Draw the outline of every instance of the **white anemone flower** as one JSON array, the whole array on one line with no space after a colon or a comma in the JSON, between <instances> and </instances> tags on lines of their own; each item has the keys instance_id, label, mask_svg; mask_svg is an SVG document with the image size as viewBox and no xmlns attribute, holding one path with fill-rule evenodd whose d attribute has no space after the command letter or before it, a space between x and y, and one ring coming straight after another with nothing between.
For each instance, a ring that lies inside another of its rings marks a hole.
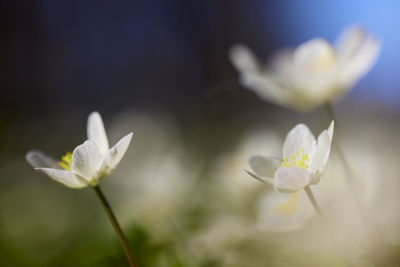
<instances>
[{"instance_id":1,"label":"white anemone flower","mask_svg":"<svg viewBox=\"0 0 400 267\"><path fill-rule=\"evenodd\" d=\"M89 116L87 126L87 130L88 140L74 149L72 153L68 152L65 156L63 156L61 161L57 161L40 151L36 150L29 151L26 155L26 160L35 170L48 176L54 180L70 188L79 189L89 186L96 186L101 179L111 173L117 166L123 157L131 141L132 133L128 134L120 140L111 148L109 148L108 140L106 134L101 116L98 112L92 112Z\"/></svg>"},{"instance_id":2,"label":"white anemone flower","mask_svg":"<svg viewBox=\"0 0 400 267\"><path fill-rule=\"evenodd\" d=\"M262 98L282 106L300 111L307 111L332 100L344 94L365 74L372 68L380 51L381 41L371 36L360 26L352 26L345 30L339 38L335 47L331 46L325 39L315 38L299 46L295 49L284 49L275 55L268 66L263 66L245 45L235 45L230 52L230 57L233 64L240 73L240 81L244 86L253 91Z\"/></svg>"},{"instance_id":3,"label":"white anemone flower","mask_svg":"<svg viewBox=\"0 0 400 267\"><path fill-rule=\"evenodd\" d=\"M283 145L283 159L259 155L252 156L249 160L249 164L254 173L248 172L253 177L263 182L273 184L276 191L291 193L298 191L305 188L310 185L314 185L318 183L327 163L329 157L334 127L334 122L332 121L328 129L324 130L319 136L317 141L307 126L303 124L299 124L289 131Z\"/></svg>"},{"instance_id":4,"label":"white anemone flower","mask_svg":"<svg viewBox=\"0 0 400 267\"><path fill-rule=\"evenodd\" d=\"M257 218L258 220L257 227L261 230L268 232L288 232L300 229L309 222L316 214L305 191L302 190L291 194L283 194L278 192L270 191L263 195L259 200L257 204ZM320 192L321 190L319 186L313 192L321 203Z\"/></svg>"}]
</instances>

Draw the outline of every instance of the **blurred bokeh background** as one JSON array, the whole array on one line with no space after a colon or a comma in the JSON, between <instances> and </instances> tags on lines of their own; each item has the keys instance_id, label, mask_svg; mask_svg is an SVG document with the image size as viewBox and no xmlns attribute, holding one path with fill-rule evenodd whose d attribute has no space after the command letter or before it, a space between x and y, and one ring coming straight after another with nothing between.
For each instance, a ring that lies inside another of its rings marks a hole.
<instances>
[{"instance_id":1,"label":"blurred bokeh background","mask_svg":"<svg viewBox=\"0 0 400 267\"><path fill-rule=\"evenodd\" d=\"M0 266L127 266L118 239L91 189L73 190L61 186L34 172L24 159L27 150L38 148L57 158L85 140L87 115L95 109L102 114L111 144L130 131L134 131L133 142L119 168L101 184L115 210L141 266L346 266L350 261L353 266L398 266L400 253L400 196L399 133L400 68L399 1L255 1L218 1L151 0L143 1L2 1L0 22ZM335 142L341 143L356 177L356 193L349 189L346 173L334 148L327 173L315 192L327 214L329 225L321 222L302 194L296 216L274 214L274 205L286 201L287 195L274 192L271 188L249 178L243 171L247 167L247 157L253 154L280 155L282 142L288 130L301 121L307 123L316 135L328 126L330 119L323 109L298 114L264 101L238 83L238 75L228 59L228 49L237 43L246 43L260 58L267 59L273 51L284 46L295 46L317 36L333 41L344 27L357 22L383 40L383 48L375 67L349 93L334 106L341 129L341 136ZM354 204L355 193L363 208Z\"/></svg>"}]
</instances>

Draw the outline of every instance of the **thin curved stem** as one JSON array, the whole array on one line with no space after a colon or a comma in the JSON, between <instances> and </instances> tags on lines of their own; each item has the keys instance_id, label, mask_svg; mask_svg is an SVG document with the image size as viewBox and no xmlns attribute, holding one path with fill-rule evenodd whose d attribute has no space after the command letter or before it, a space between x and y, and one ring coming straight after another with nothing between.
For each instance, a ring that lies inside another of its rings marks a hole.
<instances>
[{"instance_id":1,"label":"thin curved stem","mask_svg":"<svg viewBox=\"0 0 400 267\"><path fill-rule=\"evenodd\" d=\"M346 266L352 266L348 260L343 254L342 252L336 244L335 236L332 234L333 232L329 223L323 215L321 211L320 205L318 203L310 187L311 186L308 186L304 188L304 189L314 209L324 224L329 235L332 248L340 259L342 259Z\"/></svg>"},{"instance_id":2,"label":"thin curved stem","mask_svg":"<svg viewBox=\"0 0 400 267\"><path fill-rule=\"evenodd\" d=\"M355 177L354 173L350 166L348 161L342 148L338 142L334 142L334 144L336 148L343 165L348 173L350 177L350 179L356 179L353 177ZM326 111L330 119L335 121L335 132L336 132L340 135L341 128L335 114L332 104L329 102L327 102L325 106Z\"/></svg>"},{"instance_id":3,"label":"thin curved stem","mask_svg":"<svg viewBox=\"0 0 400 267\"><path fill-rule=\"evenodd\" d=\"M384 244L383 239L378 230L373 219L368 216L367 212L364 205L359 197L357 193L356 186L356 176L351 167L347 159L343 150L338 142L334 142L337 151L340 159L345 169L348 174L347 182L350 189L353 200L360 215L364 222L370 237L371 242L377 241ZM338 121L337 121L333 107L331 103L327 102L325 106L325 109L330 119L335 121L335 131L339 132L340 137L340 129Z\"/></svg>"},{"instance_id":4,"label":"thin curved stem","mask_svg":"<svg viewBox=\"0 0 400 267\"><path fill-rule=\"evenodd\" d=\"M114 228L118 235L127 258L131 267L135 267L136 266L133 255L132 254L130 250L128 242L111 208L111 207L108 202L99 186L98 185L93 187L93 188L100 200Z\"/></svg>"},{"instance_id":5,"label":"thin curved stem","mask_svg":"<svg viewBox=\"0 0 400 267\"><path fill-rule=\"evenodd\" d=\"M321 209L317 201L312 192L311 188L308 186L304 188L305 192L306 192L309 199L314 209L318 215L322 217Z\"/></svg>"}]
</instances>

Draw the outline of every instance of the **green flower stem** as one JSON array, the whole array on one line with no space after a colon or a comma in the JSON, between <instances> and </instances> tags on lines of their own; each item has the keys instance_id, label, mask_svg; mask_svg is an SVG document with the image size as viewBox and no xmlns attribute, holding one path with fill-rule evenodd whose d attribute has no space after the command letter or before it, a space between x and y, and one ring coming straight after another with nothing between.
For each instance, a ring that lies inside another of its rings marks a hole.
<instances>
[{"instance_id":1,"label":"green flower stem","mask_svg":"<svg viewBox=\"0 0 400 267\"><path fill-rule=\"evenodd\" d=\"M349 186L354 203L360 215L364 222L368 232L369 232L371 242L377 241L379 243L384 243L383 238L379 232L372 218L368 215L366 210L364 206L357 193L356 186L355 174L350 166L349 162L346 158L345 154L339 143L340 142L334 142L337 151L340 159L345 169L348 174L349 179L347 179L348 186ZM328 101L325 105L325 109L330 119L335 121L335 131L339 130L339 134L335 134L340 136L340 128L337 120L335 114L332 104Z\"/></svg>"},{"instance_id":2,"label":"green flower stem","mask_svg":"<svg viewBox=\"0 0 400 267\"><path fill-rule=\"evenodd\" d=\"M126 256L129 262L131 267L135 267L136 266L133 255L132 254L130 250L128 242L111 208L111 207L108 202L99 186L98 185L93 187L93 188L100 200L113 226L119 237Z\"/></svg>"},{"instance_id":3,"label":"green flower stem","mask_svg":"<svg viewBox=\"0 0 400 267\"><path fill-rule=\"evenodd\" d=\"M355 176L351 168L343 150L338 142L334 142L334 144L336 148L343 165L348 173L351 179L354 179ZM332 104L329 102L327 102L325 106L326 111L330 119L335 121L335 131L339 133L340 134L335 134L340 136L341 126L340 128L339 123L335 115Z\"/></svg>"},{"instance_id":4,"label":"green flower stem","mask_svg":"<svg viewBox=\"0 0 400 267\"><path fill-rule=\"evenodd\" d=\"M322 217L321 209L317 201L314 196L310 187L308 186L304 188L305 192L306 192L309 199L313 207L318 215Z\"/></svg>"}]
</instances>

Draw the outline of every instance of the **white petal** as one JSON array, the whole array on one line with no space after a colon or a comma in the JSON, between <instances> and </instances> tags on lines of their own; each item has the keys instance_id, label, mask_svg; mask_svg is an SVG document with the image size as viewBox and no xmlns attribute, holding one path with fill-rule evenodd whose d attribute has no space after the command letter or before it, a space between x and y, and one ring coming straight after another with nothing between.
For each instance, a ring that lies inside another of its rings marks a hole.
<instances>
[{"instance_id":1,"label":"white petal","mask_svg":"<svg viewBox=\"0 0 400 267\"><path fill-rule=\"evenodd\" d=\"M100 153L96 145L91 141L86 141L74 149L71 167L71 171L81 176L90 182L94 182L97 177L101 164L104 158Z\"/></svg>"},{"instance_id":2,"label":"white petal","mask_svg":"<svg viewBox=\"0 0 400 267\"><path fill-rule=\"evenodd\" d=\"M307 126L303 124L297 124L293 129L289 131L283 145L283 157L289 158L294 155L297 151L299 154L303 148L306 155L307 154L310 159L314 156L316 148L316 142L315 138Z\"/></svg>"},{"instance_id":3,"label":"white petal","mask_svg":"<svg viewBox=\"0 0 400 267\"><path fill-rule=\"evenodd\" d=\"M340 60L346 61L353 57L359 49L367 37L367 33L366 32L362 27L354 25L345 29L338 38L336 46L337 48L337 54Z\"/></svg>"},{"instance_id":4,"label":"white petal","mask_svg":"<svg viewBox=\"0 0 400 267\"><path fill-rule=\"evenodd\" d=\"M44 174L48 176L54 180L68 187L76 189L84 188L85 187L89 185L80 177L67 170L54 169L50 168L35 168L35 170Z\"/></svg>"},{"instance_id":5,"label":"white petal","mask_svg":"<svg viewBox=\"0 0 400 267\"><path fill-rule=\"evenodd\" d=\"M315 38L299 46L294 52L294 64L297 70L301 70L301 72L306 72L317 73L322 70L329 69L333 64L335 60L335 52L331 45L325 40L320 38Z\"/></svg>"},{"instance_id":6,"label":"white petal","mask_svg":"<svg viewBox=\"0 0 400 267\"><path fill-rule=\"evenodd\" d=\"M332 120L328 129L328 133L331 140L333 138L334 128L334 121Z\"/></svg>"},{"instance_id":7,"label":"white petal","mask_svg":"<svg viewBox=\"0 0 400 267\"><path fill-rule=\"evenodd\" d=\"M232 63L236 68L239 72L255 72L259 71L259 64L257 60L249 48L244 45L235 45L230 49L229 54L230 59Z\"/></svg>"},{"instance_id":8,"label":"white petal","mask_svg":"<svg viewBox=\"0 0 400 267\"><path fill-rule=\"evenodd\" d=\"M270 178L274 177L275 172L278 168L280 165L282 161L281 160L276 158L258 155L256 155L249 158L249 164L253 171L259 176L266 177L270 177Z\"/></svg>"},{"instance_id":9,"label":"white petal","mask_svg":"<svg viewBox=\"0 0 400 267\"><path fill-rule=\"evenodd\" d=\"M330 152L334 126L334 121L332 121L328 129L323 131L319 136L318 139L316 152L311 164L310 169L311 172L321 174L325 167L329 157ZM318 181L319 180L311 182L314 184L318 182Z\"/></svg>"},{"instance_id":10,"label":"white petal","mask_svg":"<svg viewBox=\"0 0 400 267\"><path fill-rule=\"evenodd\" d=\"M116 168L119 163L123 157L131 141L133 133L130 133L124 137L107 152L105 158L102 168L106 168L108 173Z\"/></svg>"},{"instance_id":11,"label":"white petal","mask_svg":"<svg viewBox=\"0 0 400 267\"><path fill-rule=\"evenodd\" d=\"M257 180L267 184L274 185L274 179L269 177L264 177L259 175L246 170L244 171L251 176L253 178Z\"/></svg>"},{"instance_id":12,"label":"white petal","mask_svg":"<svg viewBox=\"0 0 400 267\"><path fill-rule=\"evenodd\" d=\"M373 39L368 39L365 43L360 49L356 55L344 66L341 73L340 80L341 85L346 86L346 85L350 86L354 84L359 78L371 69L376 61L379 54L381 44L379 40Z\"/></svg>"},{"instance_id":13,"label":"white petal","mask_svg":"<svg viewBox=\"0 0 400 267\"><path fill-rule=\"evenodd\" d=\"M358 79L372 68L379 54L381 45L381 41L372 36L368 36L366 32L360 27L354 27L347 31L341 39L338 49L338 54L341 71L340 71L338 79L339 86L346 87L351 87Z\"/></svg>"},{"instance_id":14,"label":"white petal","mask_svg":"<svg viewBox=\"0 0 400 267\"><path fill-rule=\"evenodd\" d=\"M275 180L275 190L283 192L289 192L287 193L295 192L304 188L309 185L310 179L310 175L311 173L307 171L297 167L280 167L277 171L274 178Z\"/></svg>"},{"instance_id":15,"label":"white petal","mask_svg":"<svg viewBox=\"0 0 400 267\"><path fill-rule=\"evenodd\" d=\"M61 169L57 161L38 150L30 150L26 155L26 161L34 168L46 168Z\"/></svg>"},{"instance_id":16,"label":"white petal","mask_svg":"<svg viewBox=\"0 0 400 267\"><path fill-rule=\"evenodd\" d=\"M253 91L260 97L264 99L280 105L286 106L290 103L292 96L291 92L277 83L272 76L267 73L255 72L243 72L241 74L240 81L242 85Z\"/></svg>"},{"instance_id":17,"label":"white petal","mask_svg":"<svg viewBox=\"0 0 400 267\"><path fill-rule=\"evenodd\" d=\"M282 105L286 106L290 100L290 96L289 91L283 88L274 80L273 76L266 73L261 69L261 65L250 50L246 46L242 45L236 45L231 49L230 54L230 58L233 64L240 73L240 80L241 84L247 88L252 90L258 95L262 98L276 103Z\"/></svg>"},{"instance_id":18,"label":"white petal","mask_svg":"<svg viewBox=\"0 0 400 267\"><path fill-rule=\"evenodd\" d=\"M108 141L103 123L102 119L99 113L97 112L93 112L89 115L88 119L87 128L87 132L88 140L89 140L96 144L100 152L104 155L108 151L109 147Z\"/></svg>"}]
</instances>

